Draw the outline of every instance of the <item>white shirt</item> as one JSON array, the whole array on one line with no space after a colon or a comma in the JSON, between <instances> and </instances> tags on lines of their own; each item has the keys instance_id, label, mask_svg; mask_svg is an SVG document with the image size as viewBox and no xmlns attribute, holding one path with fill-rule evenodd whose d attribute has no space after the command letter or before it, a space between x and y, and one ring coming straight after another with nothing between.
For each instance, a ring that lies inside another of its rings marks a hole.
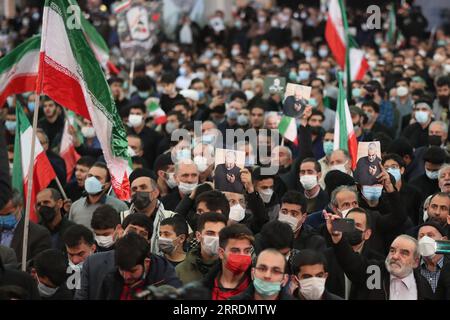
<instances>
[{"instance_id":1,"label":"white shirt","mask_svg":"<svg viewBox=\"0 0 450 320\"><path fill-rule=\"evenodd\" d=\"M417 300L418 298L416 280L412 271L406 278L400 279L392 275L390 277L390 295L389 300Z\"/></svg>"}]
</instances>

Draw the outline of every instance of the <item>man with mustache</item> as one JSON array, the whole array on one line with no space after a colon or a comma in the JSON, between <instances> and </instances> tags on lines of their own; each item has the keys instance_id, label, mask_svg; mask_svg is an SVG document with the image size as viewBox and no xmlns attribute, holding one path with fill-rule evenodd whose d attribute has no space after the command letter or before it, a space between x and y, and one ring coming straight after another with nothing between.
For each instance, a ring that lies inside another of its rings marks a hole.
<instances>
[{"instance_id":1,"label":"man with mustache","mask_svg":"<svg viewBox=\"0 0 450 320\"><path fill-rule=\"evenodd\" d=\"M340 232L333 230L332 220L341 219L338 215L326 214L326 222L328 231L332 239L333 245L337 260L347 276L353 284L358 286L358 293L355 299L370 300L425 300L434 299L434 295L430 285L417 268L419 264L420 255L418 249L418 243L416 239L407 235L398 235L390 246L388 255L385 261L373 261L370 265L365 257L354 252L348 241L347 237Z\"/></svg>"}]
</instances>

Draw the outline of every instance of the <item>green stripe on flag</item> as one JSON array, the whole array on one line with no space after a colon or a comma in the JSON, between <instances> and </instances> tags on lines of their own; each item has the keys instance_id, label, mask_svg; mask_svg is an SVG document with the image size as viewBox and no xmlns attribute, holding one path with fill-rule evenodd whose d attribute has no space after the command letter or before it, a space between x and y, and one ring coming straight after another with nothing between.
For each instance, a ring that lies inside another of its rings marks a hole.
<instances>
[{"instance_id":1,"label":"green stripe on flag","mask_svg":"<svg viewBox=\"0 0 450 320\"><path fill-rule=\"evenodd\" d=\"M41 36L34 36L27 40L18 46L1 59L0 60L0 73L3 73L14 65L25 55L31 51L40 51Z\"/></svg>"},{"instance_id":2,"label":"green stripe on flag","mask_svg":"<svg viewBox=\"0 0 450 320\"><path fill-rule=\"evenodd\" d=\"M337 106L337 115L339 118L339 149L342 149L348 151L348 135L346 123L345 106L345 98L346 100L345 91L343 85L343 76L341 72L338 72L337 77L338 75L338 82L339 86Z\"/></svg>"},{"instance_id":3,"label":"green stripe on flag","mask_svg":"<svg viewBox=\"0 0 450 320\"><path fill-rule=\"evenodd\" d=\"M109 48L103 37L102 37L96 29L89 21L85 19L83 15L81 15L81 24L87 35L90 41L106 53L110 54L109 53Z\"/></svg>"},{"instance_id":4,"label":"green stripe on flag","mask_svg":"<svg viewBox=\"0 0 450 320\"><path fill-rule=\"evenodd\" d=\"M285 134L290 124L293 119L293 118L285 116L283 116L280 121L278 128L280 133L283 135Z\"/></svg>"},{"instance_id":5,"label":"green stripe on flag","mask_svg":"<svg viewBox=\"0 0 450 320\"><path fill-rule=\"evenodd\" d=\"M12 187L17 190L23 199L24 195L23 184L23 173L21 151L21 134L31 126L24 112L22 107L18 101L16 103L16 126L14 148L13 170L12 179Z\"/></svg>"}]
</instances>

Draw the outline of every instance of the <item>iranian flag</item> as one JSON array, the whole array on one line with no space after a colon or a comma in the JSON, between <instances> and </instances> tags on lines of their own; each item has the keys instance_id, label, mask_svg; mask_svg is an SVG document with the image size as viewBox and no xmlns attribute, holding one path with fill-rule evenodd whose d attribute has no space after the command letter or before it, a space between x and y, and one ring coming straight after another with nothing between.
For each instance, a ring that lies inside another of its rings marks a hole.
<instances>
[{"instance_id":1,"label":"iranian flag","mask_svg":"<svg viewBox=\"0 0 450 320\"><path fill-rule=\"evenodd\" d=\"M350 69L349 69L351 80L360 80L363 78L369 67L363 50L356 48L356 42L348 40L350 36L348 34L348 25L343 0L330 0L328 7L328 14L325 32L325 37L338 65L343 69L344 71L349 64Z\"/></svg>"},{"instance_id":2,"label":"iranian flag","mask_svg":"<svg viewBox=\"0 0 450 320\"><path fill-rule=\"evenodd\" d=\"M27 194L28 172L31 159L32 127L25 114L21 105L17 102L16 107L16 127L14 149L13 171L12 184L13 188L17 189L23 197L25 203ZM41 190L45 189L56 176L53 168L50 163L44 150L38 139L35 139L35 154L33 159L34 165L32 190L30 212L30 219L34 222L38 222L38 218L34 209L36 196Z\"/></svg>"},{"instance_id":3,"label":"iranian flag","mask_svg":"<svg viewBox=\"0 0 450 320\"><path fill-rule=\"evenodd\" d=\"M124 11L130 7L132 3L132 0L123 0L125 1L121 1L116 4L114 4L114 6L113 10L115 14L116 14L120 13Z\"/></svg>"},{"instance_id":4,"label":"iranian flag","mask_svg":"<svg viewBox=\"0 0 450 320\"><path fill-rule=\"evenodd\" d=\"M65 23L70 17L70 13L74 10L68 10L69 6L78 6L75 0L46 0L44 7L38 85L38 92L47 95L61 105L87 119L91 120L102 148L104 156L112 178L112 184L114 191L118 198L124 200L130 198L130 192L128 176L130 159L127 151L128 147L125 130L117 110L104 74L81 28L71 28Z\"/></svg>"},{"instance_id":5,"label":"iranian flag","mask_svg":"<svg viewBox=\"0 0 450 320\"><path fill-rule=\"evenodd\" d=\"M146 104L147 105L147 109L149 113L149 116L152 117L155 124L158 125L166 123L167 121L166 113L164 111L160 106L159 101L159 99L155 98L149 98L149 99Z\"/></svg>"},{"instance_id":6,"label":"iranian flag","mask_svg":"<svg viewBox=\"0 0 450 320\"><path fill-rule=\"evenodd\" d=\"M348 152L351 158L352 164L352 169L356 168L357 148L357 141L353 126L353 124L343 85L342 77L342 73L338 73L339 88L337 105L335 122L334 137L334 150L340 149L344 150Z\"/></svg>"},{"instance_id":7,"label":"iranian flag","mask_svg":"<svg viewBox=\"0 0 450 320\"><path fill-rule=\"evenodd\" d=\"M296 122L295 118L286 116L283 116L280 121L278 128L280 134L286 139L292 142L296 145L298 145L297 128Z\"/></svg>"},{"instance_id":8,"label":"iranian flag","mask_svg":"<svg viewBox=\"0 0 450 320\"><path fill-rule=\"evenodd\" d=\"M35 90L39 64L39 60L40 36L34 36L21 44L0 60L0 107L4 105L7 97L14 94L18 94Z\"/></svg>"},{"instance_id":9,"label":"iranian flag","mask_svg":"<svg viewBox=\"0 0 450 320\"><path fill-rule=\"evenodd\" d=\"M73 174L76 163L80 158L80 156L75 149L73 138L69 130L71 126L75 129L76 125L74 117L75 117L73 112L69 111L66 118L62 137L61 142L60 151L60 155L64 160L66 165L67 173L67 181L68 183Z\"/></svg>"}]
</instances>

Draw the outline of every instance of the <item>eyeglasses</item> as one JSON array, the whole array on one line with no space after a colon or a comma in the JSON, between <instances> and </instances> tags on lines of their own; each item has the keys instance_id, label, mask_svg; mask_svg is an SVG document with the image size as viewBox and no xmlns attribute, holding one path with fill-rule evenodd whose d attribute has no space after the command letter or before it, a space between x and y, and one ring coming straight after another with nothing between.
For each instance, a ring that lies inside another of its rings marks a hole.
<instances>
[{"instance_id":1,"label":"eyeglasses","mask_svg":"<svg viewBox=\"0 0 450 320\"><path fill-rule=\"evenodd\" d=\"M271 274L275 276L280 276L284 275L284 271L278 268L268 268L267 266L263 265L259 266L256 266L255 268L258 272L265 273L269 270L270 270Z\"/></svg>"}]
</instances>

